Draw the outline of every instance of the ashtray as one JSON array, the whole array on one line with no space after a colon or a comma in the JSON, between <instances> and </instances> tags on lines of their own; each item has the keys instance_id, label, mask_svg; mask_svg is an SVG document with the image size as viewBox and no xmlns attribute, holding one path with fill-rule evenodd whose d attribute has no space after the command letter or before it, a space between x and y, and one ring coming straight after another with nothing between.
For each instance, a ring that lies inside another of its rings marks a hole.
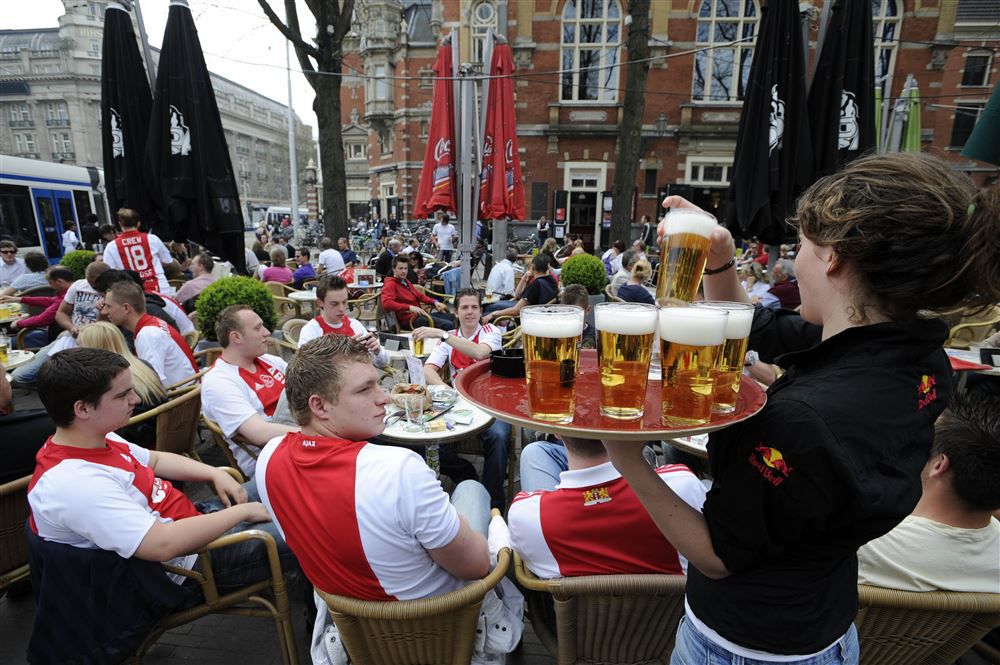
<instances>
[{"instance_id":1,"label":"ashtray","mask_svg":"<svg viewBox=\"0 0 1000 665\"><path fill-rule=\"evenodd\" d=\"M523 349L503 349L491 352L491 370L494 375L510 378L520 378L525 377L525 366Z\"/></svg>"}]
</instances>

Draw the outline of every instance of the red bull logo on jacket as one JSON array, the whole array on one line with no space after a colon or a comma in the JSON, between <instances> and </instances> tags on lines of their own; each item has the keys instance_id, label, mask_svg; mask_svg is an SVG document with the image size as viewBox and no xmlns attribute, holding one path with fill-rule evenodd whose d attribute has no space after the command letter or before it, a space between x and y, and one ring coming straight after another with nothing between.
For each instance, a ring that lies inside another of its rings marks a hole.
<instances>
[{"instance_id":1,"label":"red bull logo on jacket","mask_svg":"<svg viewBox=\"0 0 1000 665\"><path fill-rule=\"evenodd\" d=\"M921 410L937 399L936 384L936 378L932 375L922 375L918 388L918 410Z\"/></svg>"},{"instance_id":2,"label":"red bull logo on jacket","mask_svg":"<svg viewBox=\"0 0 1000 665\"><path fill-rule=\"evenodd\" d=\"M770 483L776 487L780 486L790 475L793 469L778 449L758 444L750 454L749 459L750 464Z\"/></svg>"}]
</instances>

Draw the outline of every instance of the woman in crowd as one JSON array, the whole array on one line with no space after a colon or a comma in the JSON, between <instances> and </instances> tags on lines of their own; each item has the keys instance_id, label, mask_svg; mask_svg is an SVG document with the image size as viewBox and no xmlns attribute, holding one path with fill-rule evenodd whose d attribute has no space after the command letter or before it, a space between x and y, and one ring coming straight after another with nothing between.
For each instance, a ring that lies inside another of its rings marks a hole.
<instances>
[{"instance_id":1,"label":"woman in crowd","mask_svg":"<svg viewBox=\"0 0 1000 665\"><path fill-rule=\"evenodd\" d=\"M751 261L740 269L741 273L741 284L747 293L751 303L757 304L769 289L763 266L756 262Z\"/></svg>"},{"instance_id":2,"label":"woman in crowd","mask_svg":"<svg viewBox=\"0 0 1000 665\"><path fill-rule=\"evenodd\" d=\"M771 386L765 408L746 421L712 434L708 445L709 465L715 482L700 513L687 505L658 478L634 443L605 441L611 458L663 534L689 560L685 615L678 629L672 664L715 662L859 663L857 636L853 623L857 610L857 547L888 532L912 510L921 494L920 472L929 457L934 421L950 401L952 376L943 346L949 328L932 316L959 306L983 306L1000 301L1000 186L978 192L967 177L942 160L923 154L898 153L857 159L840 172L819 180L800 197L795 218L802 243L795 260L802 300L801 313L757 308L749 344L765 362L779 361L786 373ZM735 272L734 243L729 231L720 225L713 233L704 282L705 296L713 300L748 301ZM664 207L695 208L680 196L666 198Z\"/></svg>"},{"instance_id":3,"label":"woman in crowd","mask_svg":"<svg viewBox=\"0 0 1000 665\"><path fill-rule=\"evenodd\" d=\"M251 250L255 256L259 261L269 261L270 259L268 252L266 251L262 242L258 240L253 243L251 247Z\"/></svg>"},{"instance_id":4,"label":"woman in crowd","mask_svg":"<svg viewBox=\"0 0 1000 665\"><path fill-rule=\"evenodd\" d=\"M561 266L556 258L556 253L558 250L558 244L555 238L549 237L543 244L539 253L545 255L549 258L549 265L550 269L557 269Z\"/></svg>"},{"instance_id":5,"label":"woman in crowd","mask_svg":"<svg viewBox=\"0 0 1000 665\"><path fill-rule=\"evenodd\" d=\"M650 262L643 260L638 260L633 267L630 280L619 288L618 297L627 302L635 302L640 303L655 304L653 296L643 285L652 276L652 268Z\"/></svg>"},{"instance_id":6,"label":"woman in crowd","mask_svg":"<svg viewBox=\"0 0 1000 665\"><path fill-rule=\"evenodd\" d=\"M129 362L134 389L140 400L132 415L138 415L158 406L167 400L166 392L155 370L129 351L124 336L117 327L107 322L99 321L81 327L77 339L77 344L82 347L97 348L117 353ZM156 419L152 418L144 422L128 426L117 431L120 436L133 443L154 450L156 446Z\"/></svg>"},{"instance_id":7,"label":"woman in crowd","mask_svg":"<svg viewBox=\"0 0 1000 665\"><path fill-rule=\"evenodd\" d=\"M270 256L271 265L262 269L260 273L260 279L264 282L278 282L284 284L290 284L293 280L293 272L286 266L287 256L284 249L277 246L271 249Z\"/></svg>"},{"instance_id":8,"label":"woman in crowd","mask_svg":"<svg viewBox=\"0 0 1000 665\"><path fill-rule=\"evenodd\" d=\"M413 251L408 254L409 265L407 275L408 281L423 286L426 282L427 271L424 264L424 258L421 252L417 251Z\"/></svg>"}]
</instances>

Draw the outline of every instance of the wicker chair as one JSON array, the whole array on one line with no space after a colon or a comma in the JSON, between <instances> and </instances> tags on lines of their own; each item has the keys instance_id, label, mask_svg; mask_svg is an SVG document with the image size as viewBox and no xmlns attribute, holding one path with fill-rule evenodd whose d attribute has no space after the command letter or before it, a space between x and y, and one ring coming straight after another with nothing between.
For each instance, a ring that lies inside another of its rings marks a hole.
<instances>
[{"instance_id":1,"label":"wicker chair","mask_svg":"<svg viewBox=\"0 0 1000 665\"><path fill-rule=\"evenodd\" d=\"M192 351L195 349L201 337L200 331L196 328L188 333L183 334L183 336Z\"/></svg>"},{"instance_id":2,"label":"wicker chair","mask_svg":"<svg viewBox=\"0 0 1000 665\"><path fill-rule=\"evenodd\" d=\"M30 511L27 499L27 489L32 476L28 475L0 485L0 590L4 589L16 582L29 578L28 552L24 534L24 525Z\"/></svg>"},{"instance_id":3,"label":"wicker chair","mask_svg":"<svg viewBox=\"0 0 1000 665\"><path fill-rule=\"evenodd\" d=\"M946 347L969 348L972 342L980 342L995 328L1000 324L1000 306L994 306L983 312L963 316L960 323L951 328L949 338L945 345Z\"/></svg>"},{"instance_id":4,"label":"wicker chair","mask_svg":"<svg viewBox=\"0 0 1000 665\"><path fill-rule=\"evenodd\" d=\"M202 368L199 372L177 382L164 387L167 393L168 397L172 398L184 393L199 383L202 377L208 370L208 368Z\"/></svg>"},{"instance_id":5,"label":"wicker chair","mask_svg":"<svg viewBox=\"0 0 1000 665\"><path fill-rule=\"evenodd\" d=\"M302 328L308 321L301 318L294 318L286 321L281 328L284 340L295 345L297 348L300 333Z\"/></svg>"},{"instance_id":6,"label":"wicker chair","mask_svg":"<svg viewBox=\"0 0 1000 665\"><path fill-rule=\"evenodd\" d=\"M555 604L556 635L544 621L546 612L541 597L536 593L526 594L532 626L539 639L560 665L581 663L622 664L668 662L673 649L677 625L684 612L684 596L686 577L678 575L602 575L540 580L527 570L519 556L514 554L515 575L519 584L527 590L551 595Z\"/></svg>"},{"instance_id":7,"label":"wicker chair","mask_svg":"<svg viewBox=\"0 0 1000 665\"><path fill-rule=\"evenodd\" d=\"M237 461L221 428L217 423L202 414L201 419L201 425L207 429L211 434L213 439L217 446L225 456L230 467L235 470L240 468ZM241 448L255 460L256 460L261 450L261 446L256 446L244 437L235 432L232 439L235 444ZM246 482L247 480L240 471L240 477L235 478L240 482Z\"/></svg>"},{"instance_id":8,"label":"wicker chair","mask_svg":"<svg viewBox=\"0 0 1000 665\"><path fill-rule=\"evenodd\" d=\"M277 315L279 327L289 320L297 318L303 318L301 302L285 297L275 295L273 298L275 305L275 310Z\"/></svg>"},{"instance_id":9,"label":"wicker chair","mask_svg":"<svg viewBox=\"0 0 1000 665\"><path fill-rule=\"evenodd\" d=\"M384 316L381 304L381 295L377 293L372 293L353 300L349 300L347 304L349 316L356 319L369 329L379 330L381 328L380 323Z\"/></svg>"},{"instance_id":10,"label":"wicker chair","mask_svg":"<svg viewBox=\"0 0 1000 665\"><path fill-rule=\"evenodd\" d=\"M310 279L302 281L302 290L308 290L316 288L318 285L319 280L316 278Z\"/></svg>"},{"instance_id":11,"label":"wicker chair","mask_svg":"<svg viewBox=\"0 0 1000 665\"><path fill-rule=\"evenodd\" d=\"M859 585L859 611L855 620L860 639L861 661L867 665L947 665L953 662L989 631L1000 624L1000 594L942 592L909 592Z\"/></svg>"},{"instance_id":12,"label":"wicker chair","mask_svg":"<svg viewBox=\"0 0 1000 665\"><path fill-rule=\"evenodd\" d=\"M128 419L129 426L156 418L156 452L169 452L184 455L200 461L200 458L195 450L195 445L201 410L201 385L195 386L178 394L168 401L146 412Z\"/></svg>"},{"instance_id":13,"label":"wicker chair","mask_svg":"<svg viewBox=\"0 0 1000 665\"><path fill-rule=\"evenodd\" d=\"M272 295L287 298L289 293L295 290L294 288L289 285L280 283L280 282L269 281L264 283Z\"/></svg>"},{"instance_id":14,"label":"wicker chair","mask_svg":"<svg viewBox=\"0 0 1000 665\"><path fill-rule=\"evenodd\" d=\"M486 593L495 587L506 574L510 564L511 550L505 549L500 552L497 566L485 578L473 582L463 588L441 596L424 599L392 602L364 601L317 591L326 603L352 661L357 665L409 665L469 663L472 657L480 608Z\"/></svg>"},{"instance_id":15,"label":"wicker chair","mask_svg":"<svg viewBox=\"0 0 1000 665\"><path fill-rule=\"evenodd\" d=\"M611 284L606 285L604 293L607 302L624 302L624 300L615 295L611 291Z\"/></svg>"}]
</instances>

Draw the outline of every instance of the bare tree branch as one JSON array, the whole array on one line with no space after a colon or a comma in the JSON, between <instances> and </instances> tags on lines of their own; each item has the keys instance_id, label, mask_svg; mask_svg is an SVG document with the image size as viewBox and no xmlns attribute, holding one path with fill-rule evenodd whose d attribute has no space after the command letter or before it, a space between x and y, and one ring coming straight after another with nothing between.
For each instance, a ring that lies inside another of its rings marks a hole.
<instances>
[{"instance_id":1,"label":"bare tree branch","mask_svg":"<svg viewBox=\"0 0 1000 665\"><path fill-rule=\"evenodd\" d=\"M355 0L343 0L343 6L335 26L334 41L339 44L342 43L351 26L353 15Z\"/></svg>"},{"instance_id":2,"label":"bare tree branch","mask_svg":"<svg viewBox=\"0 0 1000 665\"><path fill-rule=\"evenodd\" d=\"M257 0L259 5L262 9L269 20L296 48L317 59L321 56L318 49L304 41L298 28L297 17L294 12L294 2L291 2L293 10L289 15L290 21L290 26L286 26L271 8L266 0ZM286 12L289 3L286 1Z\"/></svg>"}]
</instances>

